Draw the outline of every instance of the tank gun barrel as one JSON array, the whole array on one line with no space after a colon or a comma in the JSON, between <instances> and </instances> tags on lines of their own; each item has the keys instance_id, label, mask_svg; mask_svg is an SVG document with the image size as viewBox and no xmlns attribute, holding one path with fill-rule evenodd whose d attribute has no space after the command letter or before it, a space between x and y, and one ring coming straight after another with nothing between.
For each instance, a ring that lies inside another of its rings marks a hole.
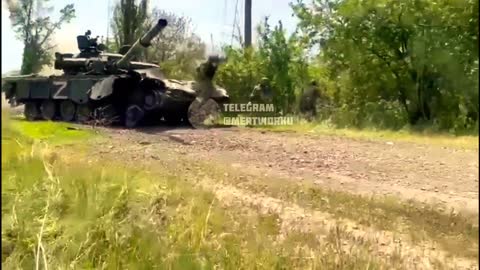
<instances>
[{"instance_id":1,"label":"tank gun barrel","mask_svg":"<svg viewBox=\"0 0 480 270\"><path fill-rule=\"evenodd\" d=\"M137 52L141 47L146 48L150 46L152 40L168 25L167 20L163 19L159 19L159 20L155 26L151 28L151 29L135 42L133 46L127 51L123 57L116 62L116 66L119 68L128 68L131 59L135 56Z\"/></svg>"}]
</instances>

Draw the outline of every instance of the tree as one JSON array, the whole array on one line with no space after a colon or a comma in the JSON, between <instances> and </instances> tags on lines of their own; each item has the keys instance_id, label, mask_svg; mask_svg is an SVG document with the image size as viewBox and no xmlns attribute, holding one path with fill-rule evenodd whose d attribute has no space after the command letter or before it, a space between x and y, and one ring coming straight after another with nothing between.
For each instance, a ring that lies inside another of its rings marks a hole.
<instances>
[{"instance_id":1,"label":"tree","mask_svg":"<svg viewBox=\"0 0 480 270\"><path fill-rule=\"evenodd\" d=\"M60 17L56 22L52 22L49 16L43 16L39 14L46 14L52 11L52 8L44 6L49 0L6 0L7 6L9 10L12 26L17 35L18 39L22 40L24 44L23 58L22 61L21 74L37 73L41 70L42 66L49 63L51 59L51 50L54 46L50 44L51 38L55 31L61 28L62 24L70 22L75 16L75 10L73 4L66 5L60 12Z\"/></svg>"},{"instance_id":2,"label":"tree","mask_svg":"<svg viewBox=\"0 0 480 270\"><path fill-rule=\"evenodd\" d=\"M277 111L282 111L285 113L290 113L294 111L295 97L295 92L299 92L308 80L307 61L303 50L304 44L294 35L287 37L280 20L272 29L268 22L268 17L257 29L260 39L256 47L241 48L237 49L228 46L225 50L228 60L226 64L222 65L217 74L217 81L229 90L229 94L235 99L241 101L246 101L253 88L260 82L263 77L267 78L270 86L273 92L273 103Z\"/></svg>"},{"instance_id":3,"label":"tree","mask_svg":"<svg viewBox=\"0 0 480 270\"><path fill-rule=\"evenodd\" d=\"M196 68L201 60L205 58L205 53L206 47L200 38L191 31L192 27L192 23L190 18L176 15L172 13L168 13L162 10L155 8L152 13L150 25L154 23L161 18L168 20L168 25L152 43L148 53L148 60L156 62L160 64L164 72L171 77L176 78L193 78Z\"/></svg>"},{"instance_id":4,"label":"tree","mask_svg":"<svg viewBox=\"0 0 480 270\"><path fill-rule=\"evenodd\" d=\"M132 45L139 38L140 38L148 27L148 0L142 0L137 4L135 0L121 0L114 8L111 26L113 31L115 48L109 48L112 49L119 49L125 45Z\"/></svg>"},{"instance_id":5,"label":"tree","mask_svg":"<svg viewBox=\"0 0 480 270\"><path fill-rule=\"evenodd\" d=\"M427 122L445 129L461 129L478 123L478 85L477 81L478 71L478 1L473 0L457 1L444 1L410 0L402 1L386 0L378 1L356 0L316 0L310 7L299 1L292 6L300 21L299 28L305 37L309 39L312 45L321 45L321 60L329 69L330 79L336 83L339 105L354 118L354 122L382 123L388 114L396 112L390 124L400 127L407 122L412 125Z\"/></svg>"},{"instance_id":6,"label":"tree","mask_svg":"<svg viewBox=\"0 0 480 270\"><path fill-rule=\"evenodd\" d=\"M259 51L260 57L264 60L266 73L266 77L270 80L275 92L274 98L274 102L277 107L283 108L283 111L291 111L295 101L294 88L294 79L291 75L291 69L293 62L293 51L284 32L283 26L281 21L279 21L272 31L268 22L268 18L266 18L262 27L258 27L260 38Z\"/></svg>"},{"instance_id":7,"label":"tree","mask_svg":"<svg viewBox=\"0 0 480 270\"><path fill-rule=\"evenodd\" d=\"M183 44L189 37L194 36L191 32L190 34L191 21L189 18L178 16L172 13L168 13L162 10L155 8L152 13L152 23L156 21L161 18L168 20L168 27L162 31L159 36L154 42L152 47L154 52L155 58L161 62L165 61L174 57L179 44Z\"/></svg>"}]
</instances>

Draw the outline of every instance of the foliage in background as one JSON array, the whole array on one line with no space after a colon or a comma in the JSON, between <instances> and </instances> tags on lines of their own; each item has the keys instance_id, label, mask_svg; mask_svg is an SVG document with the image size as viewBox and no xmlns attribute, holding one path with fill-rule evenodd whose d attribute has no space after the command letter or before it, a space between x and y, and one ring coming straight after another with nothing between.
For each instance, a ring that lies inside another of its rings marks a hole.
<instances>
[{"instance_id":1,"label":"foliage in background","mask_svg":"<svg viewBox=\"0 0 480 270\"><path fill-rule=\"evenodd\" d=\"M113 31L115 49L120 49L124 45L133 45L136 40L141 37L147 28L148 13L148 0L140 0L138 4L136 0L120 0L115 6L113 10L113 15L111 23L111 27Z\"/></svg>"},{"instance_id":2,"label":"foliage in background","mask_svg":"<svg viewBox=\"0 0 480 270\"><path fill-rule=\"evenodd\" d=\"M306 59L303 46L296 36L292 36L287 38L281 22L275 25L272 30L267 17L262 25L257 28L260 38L256 48L252 47L244 49L239 49L231 47L225 47L224 52L228 60L225 64L221 66L216 76L217 83L227 88L233 99L240 102L245 102L255 86L265 77L269 80L274 96L273 102L277 110L286 113L293 113L296 100L295 93L301 90L309 78Z\"/></svg>"},{"instance_id":3,"label":"foliage in background","mask_svg":"<svg viewBox=\"0 0 480 270\"><path fill-rule=\"evenodd\" d=\"M148 54L150 60L159 63L163 72L172 78L179 79L193 79L197 67L201 60L205 59L205 53L206 47L202 40L196 35L192 31L193 26L190 18L166 12L154 7L151 18L152 24L161 18L167 19L168 25L153 42Z\"/></svg>"},{"instance_id":4,"label":"foliage in background","mask_svg":"<svg viewBox=\"0 0 480 270\"><path fill-rule=\"evenodd\" d=\"M343 125L364 126L373 125L390 128L400 128L406 125L428 124L444 130L460 131L478 128L478 1L471 0L459 1L435 1L417 0L399 1L389 0L377 1L355 0L332 1L328 0L316 0L310 7L300 1L291 6L300 21L299 28L304 36L309 38L311 46L320 46L319 61L328 69L329 79L334 82L337 109L333 116L335 121Z\"/></svg>"},{"instance_id":5,"label":"foliage in background","mask_svg":"<svg viewBox=\"0 0 480 270\"><path fill-rule=\"evenodd\" d=\"M310 6L299 0L291 6L299 21L297 31L289 37L284 34L281 23L271 29L267 21L258 29L260 37L257 47L247 50L227 48L228 63L220 70L217 80L231 92L233 97L244 99L261 77L266 76L273 86L276 97L275 103L290 112L295 111L293 92L298 99L309 80L314 79L320 82L328 100L327 105L320 110L319 119L343 127L371 127L399 129L409 126L420 126L453 132L478 131L478 1L471 0L459 1L440 1L412 0L404 1L384 0L380 1L352 0L333 1L329 0L315 0Z\"/></svg>"},{"instance_id":6,"label":"foliage in background","mask_svg":"<svg viewBox=\"0 0 480 270\"><path fill-rule=\"evenodd\" d=\"M17 38L23 42L24 46L21 70L21 74L25 74L38 73L41 69L43 65L49 64L51 60L51 50L55 47L50 43L51 38L55 31L61 28L62 24L67 23L75 17L75 10L73 4L69 4L60 10L60 17L56 22L52 22L50 18L47 14L51 13L53 8L46 6L49 0L5 0L10 13L10 19L12 23L12 29L17 33Z\"/></svg>"}]
</instances>

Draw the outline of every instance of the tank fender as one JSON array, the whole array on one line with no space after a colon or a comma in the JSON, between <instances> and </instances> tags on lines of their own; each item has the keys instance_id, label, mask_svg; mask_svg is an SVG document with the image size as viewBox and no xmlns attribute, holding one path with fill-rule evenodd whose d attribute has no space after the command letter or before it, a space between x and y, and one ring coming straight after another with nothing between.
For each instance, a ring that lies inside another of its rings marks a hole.
<instances>
[{"instance_id":1,"label":"tank fender","mask_svg":"<svg viewBox=\"0 0 480 270\"><path fill-rule=\"evenodd\" d=\"M90 98L93 100L99 100L112 94L113 92L113 84L118 77L118 76L113 75L99 81L92 86L90 93Z\"/></svg>"},{"instance_id":2,"label":"tank fender","mask_svg":"<svg viewBox=\"0 0 480 270\"><path fill-rule=\"evenodd\" d=\"M171 90L178 91L182 91L186 93L187 95L196 96L196 92L193 88L192 86L194 82L192 81L182 81L171 79L166 79L162 81L168 89Z\"/></svg>"}]
</instances>

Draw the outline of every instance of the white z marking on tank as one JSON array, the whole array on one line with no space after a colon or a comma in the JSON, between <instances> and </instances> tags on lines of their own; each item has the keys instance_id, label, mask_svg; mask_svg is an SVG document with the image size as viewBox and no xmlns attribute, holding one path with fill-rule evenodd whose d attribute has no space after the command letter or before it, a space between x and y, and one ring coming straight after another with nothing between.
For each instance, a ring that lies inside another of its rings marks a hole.
<instances>
[{"instance_id":1,"label":"white z marking on tank","mask_svg":"<svg viewBox=\"0 0 480 270\"><path fill-rule=\"evenodd\" d=\"M67 96L66 93L63 93L63 90L65 90L67 85L67 81L56 81L52 83L56 86L60 86L58 90L57 90L53 96L54 99L63 99L68 98L68 94Z\"/></svg>"}]
</instances>

